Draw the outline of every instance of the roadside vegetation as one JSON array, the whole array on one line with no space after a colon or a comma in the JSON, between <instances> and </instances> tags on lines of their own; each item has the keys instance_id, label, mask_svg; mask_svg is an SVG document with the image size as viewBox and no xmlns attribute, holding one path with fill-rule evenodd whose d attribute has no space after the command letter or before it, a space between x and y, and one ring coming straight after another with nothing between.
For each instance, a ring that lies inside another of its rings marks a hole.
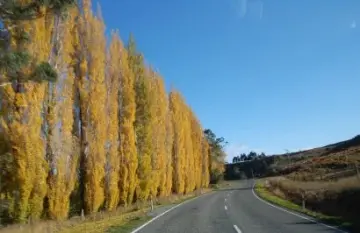
<instances>
[{"instance_id":1,"label":"roadside vegetation","mask_svg":"<svg viewBox=\"0 0 360 233\"><path fill-rule=\"evenodd\" d=\"M304 213L327 223L337 225L358 232L360 231L360 226L358 220L360 213L360 137L358 136L349 140L309 150L281 155L267 156L262 158L258 156L251 160L226 165L225 177L244 179L255 177L261 177L264 182L258 183L256 187L257 194L265 199L271 202L290 209Z\"/></svg>"},{"instance_id":2,"label":"roadside vegetation","mask_svg":"<svg viewBox=\"0 0 360 233\"><path fill-rule=\"evenodd\" d=\"M25 225L19 224L15 224L3 229L1 232L8 233L31 233L35 232L44 233L101 233L128 233L137 227L149 220L155 216L151 210L151 206L149 202L144 202L142 203L138 202L125 208L124 207L118 208L111 212L100 212L82 217L80 216L76 216L64 221L55 221L51 220L32 223ZM166 198L157 198L154 202L154 212L163 207L168 208L172 206L191 199L197 197L197 196L211 191L211 189L203 189L202 191L198 191L183 195L178 195L174 194Z\"/></svg>"},{"instance_id":3,"label":"roadside vegetation","mask_svg":"<svg viewBox=\"0 0 360 233\"><path fill-rule=\"evenodd\" d=\"M259 196L270 202L278 205L313 217L323 222L357 232L360 230L359 225L357 221L359 212L358 208L359 182L357 178L351 177L335 183L323 183L319 182L315 183L291 181L283 178L274 178L266 179L264 183L256 183L255 190Z\"/></svg>"},{"instance_id":4,"label":"roadside vegetation","mask_svg":"<svg viewBox=\"0 0 360 233\"><path fill-rule=\"evenodd\" d=\"M346 221L340 217L329 216L327 215L304 208L303 207L301 202L301 204L297 204L291 201L290 201L284 197L280 197L277 192L276 194L267 188L264 184L259 182L255 186L255 192L256 192L258 196L271 203L287 209L295 211L304 214L324 223L330 224L344 228L345 228L349 229L353 227L351 222L346 222Z\"/></svg>"},{"instance_id":5,"label":"roadside vegetation","mask_svg":"<svg viewBox=\"0 0 360 233\"><path fill-rule=\"evenodd\" d=\"M65 223L74 224L82 230L82 221L95 221L91 216L114 216L106 223L88 223L86 232L98 226L108 227L116 222L141 217L150 202L171 199L175 195L180 199L207 189L210 183L215 184L223 179L225 153L222 148L227 144L222 137L218 138L210 129L205 129L180 92L174 89L166 90L164 79L158 71L145 62L144 55L137 49L134 37L130 36L125 45L116 30L112 32L110 38L105 37L105 24L102 18L100 8L94 13L91 0L50 0L46 1L0 0L0 194L0 226L6 233L14 224L20 232L31 225L35 232L56 232L48 229L40 230L36 227L54 223L61 226Z\"/></svg>"}]
</instances>

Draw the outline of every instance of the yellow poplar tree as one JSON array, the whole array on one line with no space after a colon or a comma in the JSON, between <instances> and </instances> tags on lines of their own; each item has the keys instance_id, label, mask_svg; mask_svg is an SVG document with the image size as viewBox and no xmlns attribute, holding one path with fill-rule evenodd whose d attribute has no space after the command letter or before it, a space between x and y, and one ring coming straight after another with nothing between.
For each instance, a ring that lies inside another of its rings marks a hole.
<instances>
[{"instance_id":1,"label":"yellow poplar tree","mask_svg":"<svg viewBox=\"0 0 360 233\"><path fill-rule=\"evenodd\" d=\"M89 59L88 63L89 93L88 105L89 113L89 136L88 140L89 152L88 157L86 161L87 165L86 175L85 200L88 212L96 212L103 203L104 199L104 189L105 163L106 126L106 114L105 110L106 98L105 73L105 62L106 40L104 34L104 25L101 19L98 18L91 15L88 22L90 25L88 42L88 53Z\"/></svg>"},{"instance_id":2,"label":"yellow poplar tree","mask_svg":"<svg viewBox=\"0 0 360 233\"><path fill-rule=\"evenodd\" d=\"M190 109L182 99L181 107L182 105L182 122L184 130L185 144L185 152L184 156L185 156L186 165L183 167L185 176L185 193L189 193L195 189L195 178L194 173L195 169L192 138L191 122Z\"/></svg>"},{"instance_id":3,"label":"yellow poplar tree","mask_svg":"<svg viewBox=\"0 0 360 233\"><path fill-rule=\"evenodd\" d=\"M154 196L158 194L161 196L165 196L166 192L166 186L167 176L166 178L167 160L166 136L167 130L166 120L167 114L167 96L164 83L161 77L153 71L152 78L152 86L153 108L154 119L153 124L153 143L154 147L153 156L153 171L154 175L153 180L152 192Z\"/></svg>"},{"instance_id":4,"label":"yellow poplar tree","mask_svg":"<svg viewBox=\"0 0 360 233\"><path fill-rule=\"evenodd\" d=\"M117 48L119 56L119 60L117 61L117 65L119 68L120 79L119 88L119 138L120 142L119 151L120 156L119 161L120 168L119 173L119 178L120 202L125 205L133 203L135 189L138 183L137 174L138 162L137 151L135 141L135 133L134 128L136 107L135 98L135 90L134 86L135 82L133 73L129 66L130 58L120 38L116 37Z\"/></svg>"},{"instance_id":5,"label":"yellow poplar tree","mask_svg":"<svg viewBox=\"0 0 360 233\"><path fill-rule=\"evenodd\" d=\"M173 127L173 143L172 156L173 172L172 179L173 177L173 182L172 186L175 193L180 194L184 193L185 189L185 177L186 163L185 156L186 152L185 131L183 119L183 115L182 98L180 94L176 91L171 91L169 95L169 106L171 114L171 118Z\"/></svg>"},{"instance_id":6,"label":"yellow poplar tree","mask_svg":"<svg viewBox=\"0 0 360 233\"><path fill-rule=\"evenodd\" d=\"M23 118L24 108L27 105L24 93L21 93L10 85L2 87L2 94L1 102L2 112L1 119L2 147L1 164L2 171L7 171L8 177L12 177L12 182L7 183L3 174L2 175L1 192L7 195L10 203L9 210L10 214L14 216L14 220L20 222L25 221L28 215L29 200L31 191L33 187L35 163L26 164L34 159L28 156L27 149L29 145L24 143L28 141L27 124ZM18 23L14 23L16 27L20 27L25 30L29 29L30 24ZM12 47L17 48L17 41L12 41Z\"/></svg>"},{"instance_id":7,"label":"yellow poplar tree","mask_svg":"<svg viewBox=\"0 0 360 233\"><path fill-rule=\"evenodd\" d=\"M145 67L145 75L146 79L147 87L144 91L146 91L148 100L147 103L147 109L149 112L149 119L147 123L150 125L150 132L149 130L151 141L151 147L149 147L150 151L151 159L151 175L149 180L150 184L150 194L153 198L157 196L160 180L159 154L158 156L159 149L159 132L157 122L158 124L159 119L157 115L157 107L158 95L157 90L155 73L151 67Z\"/></svg>"},{"instance_id":8,"label":"yellow poplar tree","mask_svg":"<svg viewBox=\"0 0 360 233\"><path fill-rule=\"evenodd\" d=\"M128 57L129 65L132 70L135 77L136 109L135 127L136 141L138 160L138 165L137 174L139 181L136 190L136 197L142 201L147 200L151 191L152 181L152 176L151 155L153 151L152 146L152 132L151 99L149 95L150 93L150 80L146 73L142 55L137 53L134 40L130 37L128 48L129 55Z\"/></svg>"},{"instance_id":9,"label":"yellow poplar tree","mask_svg":"<svg viewBox=\"0 0 360 233\"><path fill-rule=\"evenodd\" d=\"M2 131L6 138L6 143L10 146L9 156L9 160L13 166L12 176L14 181L10 188L11 194L12 205L9 210L15 221L24 222L28 216L35 220L41 216L43 209L43 200L46 194L47 187L46 182L48 167L45 158L45 151L44 142L41 137L43 118L41 114L42 110L46 84L42 83L29 82L16 84L3 87L3 97L2 101L7 102L2 106L6 111L6 115L2 119ZM23 43L19 43L16 37L12 38L11 47L20 52L22 48L27 48L29 53L35 58L32 64L37 61L48 61L51 41L51 34L52 22L51 17L42 17L31 21L6 22L13 27L9 30L16 34L15 30L20 31L28 32L31 41L25 45ZM26 66L17 74L19 78L26 76L33 72L33 65ZM39 73L35 73L36 78L41 78ZM27 1L21 1L18 3L27 3ZM46 13L43 7L41 11Z\"/></svg>"},{"instance_id":10,"label":"yellow poplar tree","mask_svg":"<svg viewBox=\"0 0 360 233\"><path fill-rule=\"evenodd\" d=\"M25 119L28 114L28 122L27 131L28 137L25 144L29 144L27 151L28 156L35 161L33 187L31 193L29 202L30 206L29 210L31 218L38 218L41 216L43 209L43 200L46 194L47 189L46 180L48 168L45 158L44 142L39 136L41 133L41 127L44 119L42 118L41 114L45 91L45 84L26 83L24 85L26 90L25 95L26 103L26 110L28 113L23 116ZM34 57L41 61L45 61L49 59L49 57L51 46L52 20L47 17L44 17L28 23L32 26L31 34L32 42L29 46L29 52ZM30 160L27 164L31 164Z\"/></svg>"},{"instance_id":11,"label":"yellow poplar tree","mask_svg":"<svg viewBox=\"0 0 360 233\"><path fill-rule=\"evenodd\" d=\"M166 159L166 173L165 192L164 196L168 196L172 193L173 183L173 157L172 157L174 138L172 116L169 106L169 99L167 95L166 98L166 111L165 115L166 135L165 143Z\"/></svg>"},{"instance_id":12,"label":"yellow poplar tree","mask_svg":"<svg viewBox=\"0 0 360 233\"><path fill-rule=\"evenodd\" d=\"M104 24L100 15L94 16L91 5L91 0L79 0L79 8L73 8L65 18L43 7L40 10L43 16L30 21L8 21L3 23L13 35L18 35L20 31L29 32L30 43L23 43L15 36L11 38L11 48L15 51L28 50L31 55L31 62L10 78L11 71L4 73L12 85L1 85L0 98L0 199L8 204L7 211L10 217L19 222L25 222L27 218L38 219L44 213L53 219L64 219L68 217L70 206L70 196L75 199L87 213L93 213L104 207L108 210L114 210L119 204L127 205L137 201L146 201L151 196L168 196L173 192L179 194L188 193L196 189L208 187L211 169L223 170L223 158L211 161L211 149L198 120L179 92L173 90L167 95L164 82L160 75L145 65L143 56L136 50L134 41L131 36L127 50L116 32L112 34L111 43L107 51ZM49 62L56 70L58 78L56 83L40 82L33 81L43 79L43 70L34 69L36 64L44 61ZM36 74L26 83L18 82L31 74ZM22 4L32 2L29 0L16 1ZM77 192L73 197L74 188ZM80 177L77 181L77 171Z\"/></svg>"},{"instance_id":13,"label":"yellow poplar tree","mask_svg":"<svg viewBox=\"0 0 360 233\"><path fill-rule=\"evenodd\" d=\"M68 217L70 196L71 192L73 191L76 179L76 170L79 153L76 149L76 144L77 140L72 136L73 126L73 100L74 74L72 67L74 61L72 57L74 52L74 48L73 44L72 35L76 30L74 20L76 16L76 9L71 9L65 21L60 21L57 26L56 39L59 47L58 54L54 60L58 69L59 77L57 82L52 90L52 102L50 106L51 112L49 126L51 134L49 135L51 151L51 158L48 158L50 163L50 172L48 178L48 209L49 217L55 219L64 219Z\"/></svg>"},{"instance_id":14,"label":"yellow poplar tree","mask_svg":"<svg viewBox=\"0 0 360 233\"><path fill-rule=\"evenodd\" d=\"M89 150L88 145L88 127L89 123L88 110L89 93L88 66L87 58L88 50L87 37L88 39L87 30L87 26L85 16L90 17L88 12L90 7L86 1L82 1L83 15L80 10L76 12L77 14L75 19L76 31L72 34L72 38L74 47L74 55L75 63L73 66L75 75L74 88L74 128L74 133L79 142L79 170L78 168L79 178L76 187L77 195L76 199L78 212L86 208L85 203L85 197L86 173L87 167L86 161Z\"/></svg>"},{"instance_id":15,"label":"yellow poplar tree","mask_svg":"<svg viewBox=\"0 0 360 233\"><path fill-rule=\"evenodd\" d=\"M157 95L155 81L155 74L151 67L145 66L145 74L147 86L146 89L140 88L147 92L146 95L148 99L147 102L147 109L149 112L149 118L147 122L150 127L149 135L150 134L151 145L152 146L148 147L150 153L151 163L151 174L149 179L150 193L150 198L156 197L157 193L157 189L159 184L159 164L158 157L157 153L159 145L158 144L159 140L158 139L158 135L156 125L157 120L156 111L157 111L156 107Z\"/></svg>"},{"instance_id":16,"label":"yellow poplar tree","mask_svg":"<svg viewBox=\"0 0 360 233\"><path fill-rule=\"evenodd\" d=\"M91 0L82 0L82 9L83 12L78 21L78 35L77 58L76 73L78 80L76 84L79 95L78 99L80 107L81 129L80 137L81 145L81 155L80 168L81 174L80 187L80 191L84 204L85 212L90 213L96 212L102 205L105 197L104 193L106 153L106 134L107 130L106 123L106 89L105 80L106 46L106 40L104 34L104 25L101 18L94 16L91 10Z\"/></svg>"},{"instance_id":17,"label":"yellow poplar tree","mask_svg":"<svg viewBox=\"0 0 360 233\"><path fill-rule=\"evenodd\" d=\"M119 95L120 68L119 64L121 59L120 48L121 45L118 37L116 33L112 33L112 37L109 50L108 74L106 78L107 92L107 114L108 118L107 123L107 150L106 173L106 182L105 186L106 196L106 207L108 210L112 210L117 207L119 200L119 189L118 185L119 179L119 163L120 165L118 149L119 131L119 121L118 117L119 111L119 103L118 99Z\"/></svg>"},{"instance_id":18,"label":"yellow poplar tree","mask_svg":"<svg viewBox=\"0 0 360 233\"><path fill-rule=\"evenodd\" d=\"M202 170L202 162L203 164L202 157L202 129L200 123L196 118L196 117L192 111L190 111L192 139L193 150L195 169L194 167L194 172L196 188L197 189L201 188Z\"/></svg>"}]
</instances>

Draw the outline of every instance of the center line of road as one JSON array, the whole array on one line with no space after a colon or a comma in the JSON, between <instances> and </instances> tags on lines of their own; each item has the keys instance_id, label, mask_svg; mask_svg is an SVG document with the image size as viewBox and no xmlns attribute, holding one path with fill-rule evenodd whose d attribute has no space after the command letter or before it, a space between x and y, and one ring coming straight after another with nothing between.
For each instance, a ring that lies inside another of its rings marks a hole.
<instances>
[{"instance_id":1,"label":"center line of road","mask_svg":"<svg viewBox=\"0 0 360 233\"><path fill-rule=\"evenodd\" d=\"M225 199L225 203L227 201L226 197Z\"/></svg>"},{"instance_id":2,"label":"center line of road","mask_svg":"<svg viewBox=\"0 0 360 233\"><path fill-rule=\"evenodd\" d=\"M242 233L241 230L236 226L238 225L233 225L233 226L237 233Z\"/></svg>"},{"instance_id":3,"label":"center line of road","mask_svg":"<svg viewBox=\"0 0 360 233\"><path fill-rule=\"evenodd\" d=\"M227 210L227 206L226 205L224 206L225 210Z\"/></svg>"}]
</instances>

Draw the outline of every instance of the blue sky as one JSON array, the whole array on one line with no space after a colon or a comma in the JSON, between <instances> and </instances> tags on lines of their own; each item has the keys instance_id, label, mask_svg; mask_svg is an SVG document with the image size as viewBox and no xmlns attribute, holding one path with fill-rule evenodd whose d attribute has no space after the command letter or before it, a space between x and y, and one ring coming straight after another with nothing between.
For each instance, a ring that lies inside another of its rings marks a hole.
<instances>
[{"instance_id":1,"label":"blue sky","mask_svg":"<svg viewBox=\"0 0 360 233\"><path fill-rule=\"evenodd\" d=\"M160 71L169 87L173 86L180 90L201 121L204 128L210 128L219 136L223 136L229 143L227 149L229 161L236 154L250 150L263 151L268 154L283 153L285 149L292 151L314 147L350 138L360 133L360 1L354 0L184 0L141 0L101 0L100 3L107 29L119 29L121 37L126 41L130 32L134 34L138 47L144 54L148 62Z\"/></svg>"}]
</instances>

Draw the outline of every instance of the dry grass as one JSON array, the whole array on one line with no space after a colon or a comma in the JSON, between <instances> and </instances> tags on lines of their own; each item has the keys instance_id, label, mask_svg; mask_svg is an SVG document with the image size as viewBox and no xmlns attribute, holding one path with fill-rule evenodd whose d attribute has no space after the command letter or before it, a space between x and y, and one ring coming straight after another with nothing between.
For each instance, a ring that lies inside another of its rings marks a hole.
<instances>
[{"instance_id":1,"label":"dry grass","mask_svg":"<svg viewBox=\"0 0 360 233\"><path fill-rule=\"evenodd\" d=\"M349 229L351 228L348 226L352 224L345 221L340 217L337 217L325 215L321 213L313 211L310 210L305 208L305 209L300 205L294 203L288 200L280 195L280 197L277 193L271 192L268 189L262 182L257 182L255 188L255 192L262 198L270 202L279 206L305 214L325 223Z\"/></svg>"},{"instance_id":2,"label":"dry grass","mask_svg":"<svg viewBox=\"0 0 360 233\"><path fill-rule=\"evenodd\" d=\"M339 179L335 181L309 181L311 182L296 181L283 177L273 178L269 179L265 186L268 191L279 198L290 201L295 204L301 206L303 201L307 210L323 214L325 216L334 216L342 219L342 221L352 223L353 227L360 230L360 227L357 222L358 216L360 216L360 209L357 207L360 206L360 177L356 176Z\"/></svg>"},{"instance_id":3,"label":"dry grass","mask_svg":"<svg viewBox=\"0 0 360 233\"><path fill-rule=\"evenodd\" d=\"M351 139L322 147L312 149L288 154L278 155L274 165L273 165L279 173L279 175L286 175L290 174L289 177L296 180L310 181L311 180L321 180L329 173L335 173L344 170L354 170L356 164L360 167L360 135ZM344 176L339 175L339 179ZM353 174L349 174L350 177Z\"/></svg>"},{"instance_id":4,"label":"dry grass","mask_svg":"<svg viewBox=\"0 0 360 233\"><path fill-rule=\"evenodd\" d=\"M101 212L87 216L83 219L79 216L70 219L65 221L43 221L27 224L12 225L0 230L0 233L95 233L106 232L112 228L134 223L140 223L149 219L147 214L150 208L150 203L138 203L126 208L122 207L112 212ZM211 189L202 189L186 195L175 195L165 198L159 198L154 201L154 205L158 206L179 203L207 192L211 191Z\"/></svg>"},{"instance_id":5,"label":"dry grass","mask_svg":"<svg viewBox=\"0 0 360 233\"><path fill-rule=\"evenodd\" d=\"M345 198L345 196L353 196L352 193L360 193L360 178L356 176L345 178L335 181L317 181L305 182L295 181L285 178L269 179L269 184L268 189L277 195L295 202L296 203L300 204L304 198L308 203L312 203L315 205L321 204L321 202L331 202L341 198ZM358 196L354 203L359 202L360 196Z\"/></svg>"},{"instance_id":6,"label":"dry grass","mask_svg":"<svg viewBox=\"0 0 360 233\"><path fill-rule=\"evenodd\" d=\"M56 232L63 233L70 233L84 232L88 233L95 232L104 232L106 228L110 227L114 225L119 225L124 224L132 220L145 215L149 208L145 205L141 206L139 205L127 209L121 208L113 212L100 212L90 216L86 216L83 220L80 216L74 217L65 221L41 221L33 223L27 224L23 224L13 225L0 230L1 233L52 233ZM135 209L140 208L140 211Z\"/></svg>"},{"instance_id":7,"label":"dry grass","mask_svg":"<svg viewBox=\"0 0 360 233\"><path fill-rule=\"evenodd\" d=\"M360 170L360 152L354 152L355 149L348 149L343 151L331 153L327 155L318 157L308 157L305 159L297 161L288 166L283 168L288 170L287 175L288 178L293 180L300 181L335 181L342 178L352 176L356 174L356 165Z\"/></svg>"},{"instance_id":8,"label":"dry grass","mask_svg":"<svg viewBox=\"0 0 360 233\"><path fill-rule=\"evenodd\" d=\"M290 154L290 156L282 155L277 159L276 163L278 174L283 176L269 179L264 184L263 192L267 196L272 196L271 198L279 202L291 206L302 206L304 200L306 212L307 211L325 216L333 216L340 219L345 222L351 222L358 232L360 232L360 224L358 220L360 213L360 135L352 139L334 144L305 151Z\"/></svg>"},{"instance_id":9,"label":"dry grass","mask_svg":"<svg viewBox=\"0 0 360 233\"><path fill-rule=\"evenodd\" d=\"M290 180L284 177L282 178L269 179L270 185L273 187L278 187L285 190L307 191L314 191L319 192L326 191L337 192L341 192L345 190L356 189L360 189L360 177L356 176L352 176L334 181L311 181L307 182Z\"/></svg>"}]
</instances>

